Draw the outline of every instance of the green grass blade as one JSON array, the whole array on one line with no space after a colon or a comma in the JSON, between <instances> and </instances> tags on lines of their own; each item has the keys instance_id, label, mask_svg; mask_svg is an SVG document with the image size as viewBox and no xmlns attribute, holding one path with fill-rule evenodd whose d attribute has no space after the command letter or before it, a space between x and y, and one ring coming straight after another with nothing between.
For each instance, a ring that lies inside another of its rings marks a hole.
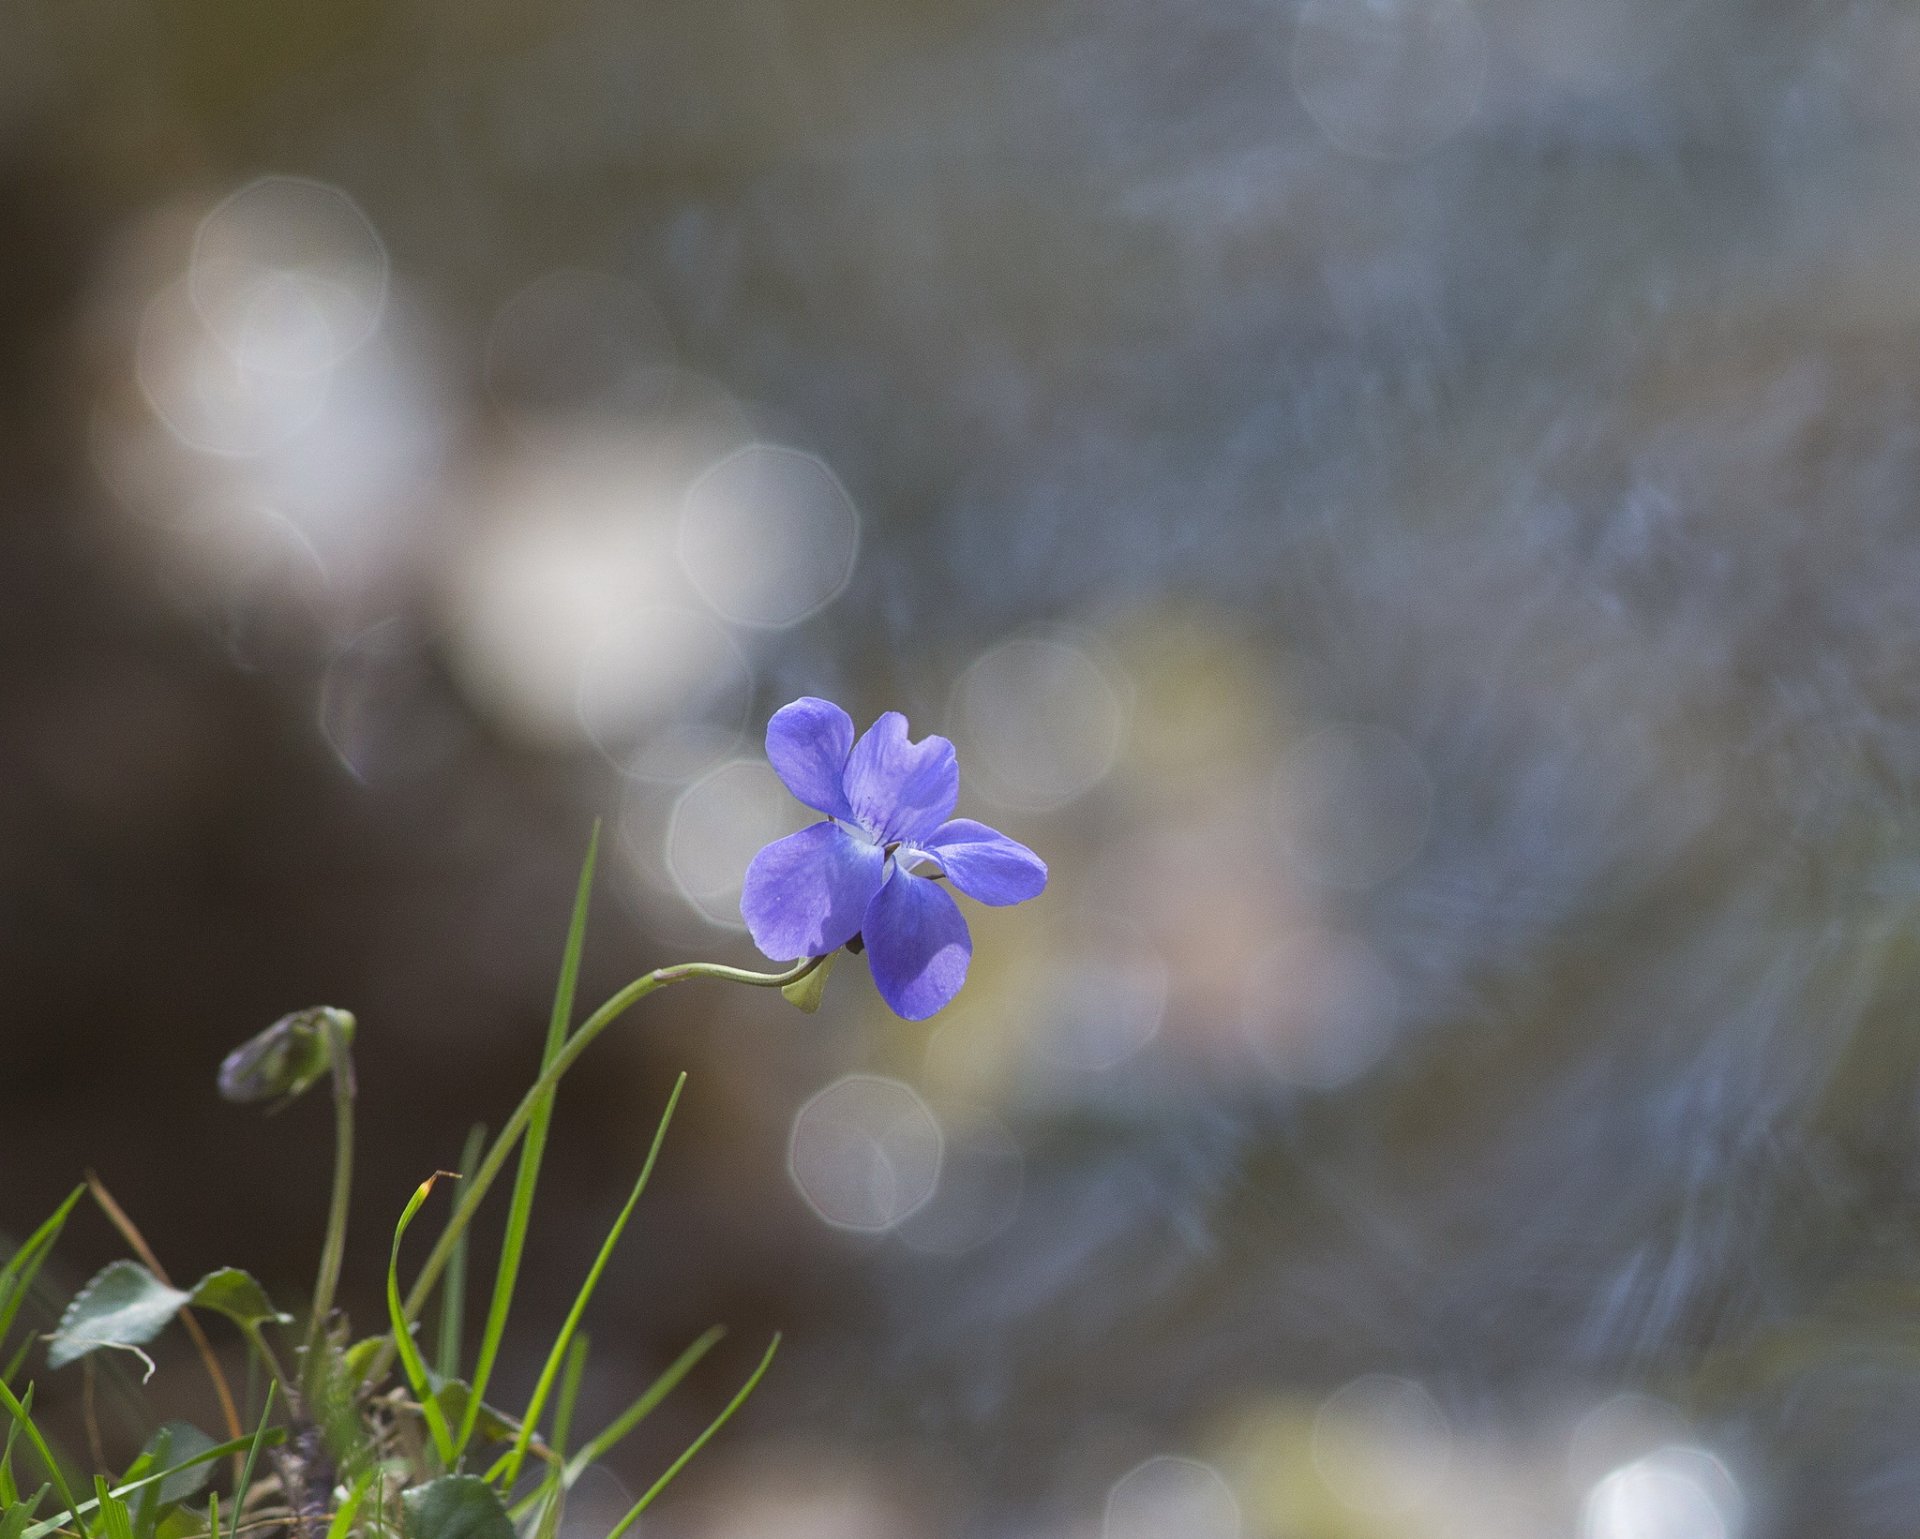
<instances>
[{"instance_id":1,"label":"green grass blade","mask_svg":"<svg viewBox=\"0 0 1920 1539\"><path fill-rule=\"evenodd\" d=\"M463 1231L457 1239L442 1284L435 1369L442 1379L458 1379L461 1341L465 1322L465 1289L470 1236ZM485 1146L486 1130L485 1125L476 1123L470 1130L461 1158L460 1171L463 1179L471 1179L479 1164Z\"/></svg>"},{"instance_id":2,"label":"green grass blade","mask_svg":"<svg viewBox=\"0 0 1920 1539\"><path fill-rule=\"evenodd\" d=\"M688 1076L683 1071L677 1079L661 1117L641 1171L627 1199L608 1232L552 1346L523 1417L521 1428L509 1457L505 1475L505 1489L511 1490L518 1478L531 1438L565 1361L569 1346L609 1261L610 1257L651 1177Z\"/></svg>"},{"instance_id":3,"label":"green grass blade","mask_svg":"<svg viewBox=\"0 0 1920 1539\"><path fill-rule=\"evenodd\" d=\"M15 1443L21 1424L19 1420L10 1417L3 1450L0 1450L0 1502L10 1509L20 1501L20 1494L13 1468L13 1458ZM34 1393L34 1385L29 1385L22 1402L23 1410L30 1416Z\"/></svg>"},{"instance_id":4,"label":"green grass blade","mask_svg":"<svg viewBox=\"0 0 1920 1539\"><path fill-rule=\"evenodd\" d=\"M346 1498L336 1510L330 1523L326 1539L348 1539L355 1518L378 1474L378 1470L369 1470L361 1475L353 1484Z\"/></svg>"},{"instance_id":5,"label":"green grass blade","mask_svg":"<svg viewBox=\"0 0 1920 1539\"><path fill-rule=\"evenodd\" d=\"M725 1327L715 1326L698 1339L618 1418L567 1462L565 1484L573 1485L587 1467L601 1458L622 1440L675 1389L687 1375L725 1335Z\"/></svg>"},{"instance_id":6,"label":"green grass blade","mask_svg":"<svg viewBox=\"0 0 1920 1539\"><path fill-rule=\"evenodd\" d=\"M642 1496L605 1538L619 1539L706 1444L732 1417L750 1396L768 1370L782 1338L776 1333L757 1368L724 1409Z\"/></svg>"},{"instance_id":7,"label":"green grass blade","mask_svg":"<svg viewBox=\"0 0 1920 1539\"><path fill-rule=\"evenodd\" d=\"M468 1443L498 1355L525 1246L533 1201L558 1086L550 1088L536 1103L525 1132L483 1336L470 1381L473 1393L455 1441L456 1452ZM565 1044L572 1016L601 829L596 822L580 874L540 1066L542 1075L552 1066Z\"/></svg>"},{"instance_id":8,"label":"green grass blade","mask_svg":"<svg viewBox=\"0 0 1920 1539\"><path fill-rule=\"evenodd\" d=\"M395 1229L390 1255L386 1289L390 1323L393 1339L411 1389L421 1406L437 1451L446 1467L451 1470L456 1459L453 1438L433 1390L426 1366L415 1344L401 1303L397 1272L400 1247L404 1234L440 1176L449 1173L437 1172L419 1185L406 1206ZM471 1398L477 1414L478 1394Z\"/></svg>"},{"instance_id":9,"label":"green grass blade","mask_svg":"<svg viewBox=\"0 0 1920 1539\"><path fill-rule=\"evenodd\" d=\"M4 1382L0 1382L0 1402L29 1441L45 1466L56 1491L82 1535L92 1532L80 1518L78 1502L59 1464L31 1417L25 1405L16 1397Z\"/></svg>"},{"instance_id":10,"label":"green grass blade","mask_svg":"<svg viewBox=\"0 0 1920 1539\"><path fill-rule=\"evenodd\" d=\"M232 1501L233 1522L236 1534L244 1511L244 1505L252 1484L261 1448L265 1440L277 1385L270 1381L266 1389L260 1422L252 1439Z\"/></svg>"},{"instance_id":11,"label":"green grass blade","mask_svg":"<svg viewBox=\"0 0 1920 1539\"><path fill-rule=\"evenodd\" d=\"M96 1475L94 1479L95 1508L100 1520L100 1532L108 1539L133 1539L132 1519L124 1502L114 1497L104 1476Z\"/></svg>"},{"instance_id":12,"label":"green grass blade","mask_svg":"<svg viewBox=\"0 0 1920 1539\"><path fill-rule=\"evenodd\" d=\"M209 1500L209 1518L208 1539L220 1539L219 1516L219 1499L217 1493L210 1493Z\"/></svg>"},{"instance_id":13,"label":"green grass blade","mask_svg":"<svg viewBox=\"0 0 1920 1539\"><path fill-rule=\"evenodd\" d=\"M571 1432L573 1417L581 1386L588 1354L589 1340L587 1333L581 1331L574 1338L562 1377L556 1406L554 1430L549 1443L557 1456L564 1459Z\"/></svg>"},{"instance_id":14,"label":"green grass blade","mask_svg":"<svg viewBox=\"0 0 1920 1539\"><path fill-rule=\"evenodd\" d=\"M4 1343L43 1263L59 1236L70 1213L87 1189L84 1184L75 1189L43 1224L23 1243L0 1269L0 1343ZM30 1335L10 1364L5 1376L11 1380L33 1339Z\"/></svg>"}]
</instances>

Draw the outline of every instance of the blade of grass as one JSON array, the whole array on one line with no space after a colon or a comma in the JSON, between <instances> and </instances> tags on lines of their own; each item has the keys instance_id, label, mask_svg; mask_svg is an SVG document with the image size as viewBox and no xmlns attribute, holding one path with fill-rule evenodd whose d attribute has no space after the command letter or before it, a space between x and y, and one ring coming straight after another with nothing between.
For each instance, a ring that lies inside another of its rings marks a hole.
<instances>
[{"instance_id":1,"label":"blade of grass","mask_svg":"<svg viewBox=\"0 0 1920 1539\"><path fill-rule=\"evenodd\" d=\"M105 1539L133 1539L132 1524L125 1503L114 1497L104 1476L96 1475L94 1479L95 1505Z\"/></svg>"},{"instance_id":2,"label":"blade of grass","mask_svg":"<svg viewBox=\"0 0 1920 1539\"><path fill-rule=\"evenodd\" d=\"M44 1465L57 1493L84 1537L92 1531L79 1518L77 1500L59 1464L24 1405L4 1383L0 1383L0 1402L27 1438Z\"/></svg>"},{"instance_id":3,"label":"blade of grass","mask_svg":"<svg viewBox=\"0 0 1920 1539\"><path fill-rule=\"evenodd\" d=\"M219 1499L217 1493L210 1493L209 1500L209 1520L208 1539L220 1539L219 1520Z\"/></svg>"},{"instance_id":4,"label":"blade of grass","mask_svg":"<svg viewBox=\"0 0 1920 1539\"><path fill-rule=\"evenodd\" d=\"M557 1089L557 1084L543 1092L528 1118L483 1334L470 1381L473 1390L455 1440L456 1453L464 1450L472 1435L501 1344L522 1258ZM601 829L596 821L581 869L540 1064L542 1075L551 1068L565 1044L572 1018Z\"/></svg>"},{"instance_id":5,"label":"blade of grass","mask_svg":"<svg viewBox=\"0 0 1920 1539\"><path fill-rule=\"evenodd\" d=\"M452 1176L452 1172L437 1172L419 1185L406 1206L394 1232L387 1278L387 1296L390 1324L395 1345L411 1388L421 1406L437 1451L449 1472L453 1467L456 1455L452 1436L444 1415L433 1392L425 1364L414 1342L399 1294L397 1271L400 1246L407 1228L441 1176ZM471 1399L477 1404L477 1392Z\"/></svg>"},{"instance_id":6,"label":"blade of grass","mask_svg":"<svg viewBox=\"0 0 1920 1539\"><path fill-rule=\"evenodd\" d=\"M84 1185L75 1188L48 1219L19 1247L0 1270L0 1343L4 1343L43 1263L59 1236L69 1215L86 1189ZM14 1370L10 1369L5 1377L12 1379Z\"/></svg>"},{"instance_id":7,"label":"blade of grass","mask_svg":"<svg viewBox=\"0 0 1920 1539\"><path fill-rule=\"evenodd\" d=\"M464 1329L466 1280L469 1236L463 1232L458 1238L449 1261L441 1294L438 1340L435 1367L442 1379L459 1378L460 1345ZM476 1123L470 1130L461 1158L460 1168L463 1179L470 1178L477 1168L484 1149L486 1130L484 1124Z\"/></svg>"},{"instance_id":8,"label":"blade of grass","mask_svg":"<svg viewBox=\"0 0 1920 1539\"><path fill-rule=\"evenodd\" d=\"M260 1422L248 1449L241 1475L232 1500L233 1523L236 1533L243 1518L245 1502L251 1487L260 1451L268 1430L267 1422L272 1410L276 1384L270 1381L267 1386Z\"/></svg>"},{"instance_id":9,"label":"blade of grass","mask_svg":"<svg viewBox=\"0 0 1920 1539\"><path fill-rule=\"evenodd\" d=\"M609 1230L553 1344L522 1419L520 1431L508 1458L503 1487L510 1491L518 1479L532 1435L565 1360L567 1351L613 1252L653 1172L675 1110L688 1078L683 1071L676 1081L660 1119L642 1169L626 1201Z\"/></svg>"},{"instance_id":10,"label":"blade of grass","mask_svg":"<svg viewBox=\"0 0 1920 1539\"><path fill-rule=\"evenodd\" d=\"M777 1332L757 1368L724 1409L642 1496L608 1534L605 1539L620 1539L660 1494L706 1444L732 1417L750 1396L766 1373L781 1342L781 1337Z\"/></svg>"},{"instance_id":11,"label":"blade of grass","mask_svg":"<svg viewBox=\"0 0 1920 1539\"><path fill-rule=\"evenodd\" d=\"M582 1383L589 1345L589 1335L583 1331L574 1338L563 1374L556 1404L554 1430L549 1443L555 1454L564 1460L571 1431L574 1412Z\"/></svg>"},{"instance_id":12,"label":"blade of grass","mask_svg":"<svg viewBox=\"0 0 1920 1539\"><path fill-rule=\"evenodd\" d=\"M567 1040L561 1052L529 1089L501 1129L470 1182L465 1186L452 1216L420 1270L406 1299L404 1314L409 1321L418 1318L440 1278L455 1245L508 1158L545 1093L557 1083L596 1039L631 1007L661 988L699 978L735 982L751 987L780 988L800 980L822 965L822 958L806 958L780 973L763 973L711 963L680 964L657 969L629 982L602 1003ZM364 1368L362 1382L375 1382L391 1363L391 1352L385 1344Z\"/></svg>"},{"instance_id":13,"label":"blade of grass","mask_svg":"<svg viewBox=\"0 0 1920 1539\"><path fill-rule=\"evenodd\" d=\"M345 1499L336 1510L329 1525L326 1539L348 1539L354 1521L362 1504L378 1474L377 1470L369 1470L361 1475L354 1483Z\"/></svg>"},{"instance_id":14,"label":"blade of grass","mask_svg":"<svg viewBox=\"0 0 1920 1539\"><path fill-rule=\"evenodd\" d=\"M0 1452L0 1502L10 1508L21 1499L13 1467L13 1457L15 1442L21 1423L10 1417L4 1447ZM34 1386L30 1384L22 1402L24 1411L30 1416L34 1393Z\"/></svg>"},{"instance_id":15,"label":"blade of grass","mask_svg":"<svg viewBox=\"0 0 1920 1539\"><path fill-rule=\"evenodd\" d=\"M621 1441L669 1395L727 1333L724 1325L711 1328L687 1348L675 1362L619 1417L567 1462L566 1484L574 1484L586 1468L604 1456Z\"/></svg>"}]
</instances>

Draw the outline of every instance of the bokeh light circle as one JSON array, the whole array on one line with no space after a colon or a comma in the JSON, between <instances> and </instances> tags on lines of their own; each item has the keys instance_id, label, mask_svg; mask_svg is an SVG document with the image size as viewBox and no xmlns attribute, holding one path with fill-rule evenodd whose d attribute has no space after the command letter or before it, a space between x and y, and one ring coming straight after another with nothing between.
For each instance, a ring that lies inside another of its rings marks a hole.
<instances>
[{"instance_id":1,"label":"bokeh light circle","mask_svg":"<svg viewBox=\"0 0 1920 1539\"><path fill-rule=\"evenodd\" d=\"M1318 927L1279 936L1253 963L1248 971L1242 1027L1254 1060L1281 1082L1328 1091L1350 1082L1377 1063L1391 1045L1401 1000L1394 978L1372 948L1358 937Z\"/></svg>"},{"instance_id":2,"label":"bokeh light circle","mask_svg":"<svg viewBox=\"0 0 1920 1539\"><path fill-rule=\"evenodd\" d=\"M1303 105L1333 145L1349 152L1383 158L1408 158L1447 140L1468 122L1479 104L1487 74L1487 46L1482 26L1466 0L1307 0L1298 17L1291 62L1293 84Z\"/></svg>"},{"instance_id":3,"label":"bokeh light circle","mask_svg":"<svg viewBox=\"0 0 1920 1539\"><path fill-rule=\"evenodd\" d=\"M634 609L603 631L583 659L577 706L583 733L609 761L628 774L645 779L682 782L736 752L741 745L754 684L748 664L724 626L706 613L672 606L646 605Z\"/></svg>"},{"instance_id":4,"label":"bokeh light circle","mask_svg":"<svg viewBox=\"0 0 1920 1539\"><path fill-rule=\"evenodd\" d=\"M1226 1480L1211 1465L1186 1457L1162 1455L1145 1460L1114 1483L1108 1495L1101 1539L1240 1539L1243 1520L1238 1502Z\"/></svg>"},{"instance_id":5,"label":"bokeh light circle","mask_svg":"<svg viewBox=\"0 0 1920 1539\"><path fill-rule=\"evenodd\" d=\"M830 468L816 456L783 446L757 443L737 449L709 468L688 488L682 510L678 553L689 581L716 612L732 623L762 629L785 629L817 613L844 590L854 570L860 542L860 518L852 500Z\"/></svg>"},{"instance_id":6,"label":"bokeh light circle","mask_svg":"<svg viewBox=\"0 0 1920 1539\"><path fill-rule=\"evenodd\" d=\"M868 1074L851 1074L812 1096L794 1116L789 1140L788 1171L796 1190L816 1215L834 1228L871 1233L886 1232L914 1214L932 1199L940 1183L945 1141L938 1119L915 1090L900 1081Z\"/></svg>"},{"instance_id":7,"label":"bokeh light circle","mask_svg":"<svg viewBox=\"0 0 1920 1539\"><path fill-rule=\"evenodd\" d=\"M193 303L209 328L241 367L260 372L297 375L324 372L366 342L379 327L388 295L389 261L379 234L351 197L337 187L300 177L265 176L234 192L207 214L197 232L187 279Z\"/></svg>"},{"instance_id":8,"label":"bokeh light circle","mask_svg":"<svg viewBox=\"0 0 1920 1539\"><path fill-rule=\"evenodd\" d=\"M1397 734L1375 725L1334 725L1322 728L1284 756L1275 780L1274 817L1282 837L1305 872L1327 885L1354 890L1370 888L1400 871L1416 857L1425 843L1432 817L1433 786L1421 762Z\"/></svg>"},{"instance_id":9,"label":"bokeh light circle","mask_svg":"<svg viewBox=\"0 0 1920 1539\"><path fill-rule=\"evenodd\" d=\"M681 896L710 923L735 930L745 930L738 906L746 867L762 847L793 830L795 803L765 761L741 759L724 763L690 784L675 802L664 833L665 866Z\"/></svg>"},{"instance_id":10,"label":"bokeh light circle","mask_svg":"<svg viewBox=\"0 0 1920 1539\"><path fill-rule=\"evenodd\" d=\"M981 788L998 802L1031 810L1046 810L1067 804L1099 782L1112 767L1124 736L1126 711L1120 691L1084 648L1048 638L1015 638L995 646L971 664L956 686L954 700L955 731L961 738L969 774L978 776Z\"/></svg>"},{"instance_id":11,"label":"bokeh light circle","mask_svg":"<svg viewBox=\"0 0 1920 1539\"><path fill-rule=\"evenodd\" d=\"M1593 1487L1583 1510L1582 1539L1730 1539L1737 1533L1742 1505L1736 1484L1718 1459L1700 1448L1676 1446L1663 1448L1612 1471Z\"/></svg>"},{"instance_id":12,"label":"bokeh light circle","mask_svg":"<svg viewBox=\"0 0 1920 1539\"><path fill-rule=\"evenodd\" d=\"M1381 1517L1406 1514L1429 1500L1445 1481L1452 1454L1452 1433L1445 1414L1427 1390L1415 1381L1387 1374L1367 1374L1348 1382L1326 1399L1316 1413L1312 1438L1313 1462L1327 1488L1348 1507Z\"/></svg>"}]
</instances>

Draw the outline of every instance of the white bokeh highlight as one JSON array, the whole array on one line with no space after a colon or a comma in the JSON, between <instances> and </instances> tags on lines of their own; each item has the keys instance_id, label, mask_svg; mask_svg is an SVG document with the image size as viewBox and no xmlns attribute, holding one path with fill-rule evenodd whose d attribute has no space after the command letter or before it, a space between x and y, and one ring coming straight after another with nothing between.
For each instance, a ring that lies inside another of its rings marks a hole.
<instances>
[{"instance_id":1,"label":"white bokeh highlight","mask_svg":"<svg viewBox=\"0 0 1920 1539\"><path fill-rule=\"evenodd\" d=\"M1047 810L1067 805L1097 784L1112 768L1124 739L1127 711L1122 691L1086 648L1052 638L1023 637L1002 642L973 661L955 687L952 714L969 773L985 794L1005 805L1031 810Z\"/></svg>"},{"instance_id":2,"label":"white bokeh highlight","mask_svg":"<svg viewBox=\"0 0 1920 1539\"><path fill-rule=\"evenodd\" d=\"M743 747L754 682L748 664L725 627L708 614L676 605L641 605L612 620L598 635L581 658L576 706L583 734L624 774L665 782L685 781L738 752Z\"/></svg>"},{"instance_id":3,"label":"white bokeh highlight","mask_svg":"<svg viewBox=\"0 0 1920 1539\"><path fill-rule=\"evenodd\" d=\"M1117 1480L1108 1493L1101 1539L1240 1539L1243 1529L1240 1506L1229 1484L1213 1466L1194 1459L1164 1454L1144 1461Z\"/></svg>"},{"instance_id":4,"label":"white bokeh highlight","mask_svg":"<svg viewBox=\"0 0 1920 1539\"><path fill-rule=\"evenodd\" d=\"M1432 824L1433 784L1420 760L1398 735L1380 726L1342 724L1321 728L1285 755L1275 776L1274 817L1278 832L1301 871L1326 885L1349 890L1366 890L1395 875L1418 857Z\"/></svg>"},{"instance_id":5,"label":"white bokeh highlight","mask_svg":"<svg viewBox=\"0 0 1920 1539\"><path fill-rule=\"evenodd\" d=\"M738 759L718 766L690 784L675 801L664 836L664 865L679 893L709 924L744 932L739 904L745 872L755 854L767 844L794 830L796 809L791 795L763 759Z\"/></svg>"},{"instance_id":6,"label":"white bokeh highlight","mask_svg":"<svg viewBox=\"0 0 1920 1539\"><path fill-rule=\"evenodd\" d=\"M940 1123L915 1089L897 1080L868 1074L852 1074L834 1082L810 1098L794 1116L789 1139L788 1173L797 1192L819 1219L836 1228L867 1233L888 1232L931 1201L941 1181L945 1141Z\"/></svg>"},{"instance_id":7,"label":"white bokeh highlight","mask_svg":"<svg viewBox=\"0 0 1920 1539\"><path fill-rule=\"evenodd\" d=\"M1429 1392L1416 1381L1388 1374L1367 1374L1351 1381L1326 1398L1316 1413L1311 1441L1314 1464L1326 1488L1349 1508L1377 1517L1404 1516L1428 1504L1445 1489L1452 1458L1452 1436L1447 1417Z\"/></svg>"},{"instance_id":8,"label":"white bokeh highlight","mask_svg":"<svg viewBox=\"0 0 1920 1539\"><path fill-rule=\"evenodd\" d=\"M1671 1445L1637 1459L1605 1475L1592 1489L1583 1509L1582 1539L1738 1539L1744 1503L1737 1485L1721 1461L1701 1448Z\"/></svg>"},{"instance_id":9,"label":"white bokeh highlight","mask_svg":"<svg viewBox=\"0 0 1920 1539\"><path fill-rule=\"evenodd\" d=\"M1241 1024L1244 1037L1253 1060L1280 1082L1327 1091L1352 1082L1379 1061L1392 1045L1401 1001L1393 976L1373 949L1357 936L1313 926L1278 937L1255 958L1248 971Z\"/></svg>"},{"instance_id":10,"label":"white bokeh highlight","mask_svg":"<svg viewBox=\"0 0 1920 1539\"><path fill-rule=\"evenodd\" d=\"M1464 128L1479 105L1487 76L1487 46L1483 28L1467 0L1307 0L1299 12L1291 60L1292 77L1300 101L1332 144L1350 153L1383 158L1408 158L1443 143Z\"/></svg>"},{"instance_id":11,"label":"white bokeh highlight","mask_svg":"<svg viewBox=\"0 0 1920 1539\"><path fill-rule=\"evenodd\" d=\"M832 469L816 456L779 445L756 443L738 448L707 469L688 487L682 507L678 551L689 582L720 616L734 624L761 629L784 629L820 611L844 590L856 565L860 541L860 515Z\"/></svg>"}]
</instances>

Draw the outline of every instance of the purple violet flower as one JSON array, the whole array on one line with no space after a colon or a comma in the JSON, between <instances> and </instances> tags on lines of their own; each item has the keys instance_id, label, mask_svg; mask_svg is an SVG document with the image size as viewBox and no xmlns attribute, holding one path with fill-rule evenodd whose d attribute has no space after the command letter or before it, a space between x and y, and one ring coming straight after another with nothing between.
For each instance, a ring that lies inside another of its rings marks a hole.
<instances>
[{"instance_id":1,"label":"purple violet flower","mask_svg":"<svg viewBox=\"0 0 1920 1539\"><path fill-rule=\"evenodd\" d=\"M935 878L944 874L962 893L993 906L1013 905L1039 895L1047 882L1047 867L1030 849L979 822L951 817L958 799L958 768L953 744L936 735L911 743L903 715L886 712L856 742L851 717L831 702L806 696L778 710L768 723L766 756L787 787L804 804L827 815L825 820L762 848L746 874L740 909L757 946L776 961L828 955L860 935L877 988L893 1012L908 1020L926 1019L947 1004L963 985L972 951L968 927L955 902Z\"/></svg>"}]
</instances>

